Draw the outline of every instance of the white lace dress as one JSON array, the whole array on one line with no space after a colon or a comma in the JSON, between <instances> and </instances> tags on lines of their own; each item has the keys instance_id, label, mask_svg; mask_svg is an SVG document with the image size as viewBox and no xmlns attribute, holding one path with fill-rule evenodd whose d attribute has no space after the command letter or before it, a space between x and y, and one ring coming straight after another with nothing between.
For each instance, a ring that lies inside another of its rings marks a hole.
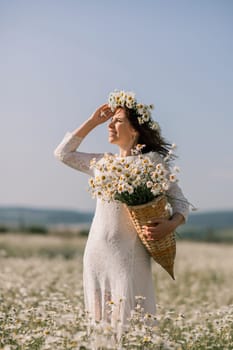
<instances>
[{"instance_id":1,"label":"white lace dress","mask_svg":"<svg viewBox=\"0 0 233 350\"><path fill-rule=\"evenodd\" d=\"M83 275L85 306L94 320L103 320L109 322L114 326L117 322L124 325L127 324L127 319L130 315L136 304L135 297L140 296L144 297L143 302L144 312L154 314L155 312L155 296L152 277L151 266L151 258L139 239L124 205L117 202L110 203L97 200L96 210L89 234L84 254L84 268ZM73 168L93 176L93 171L89 165L92 158L102 159L103 154L91 154L78 152L77 149L82 139L69 133L67 133L62 141L55 150L55 156L60 160ZM173 212L179 212L186 218L188 214L188 206L185 202L178 200L185 200L181 190L175 182L169 190L170 196L179 199L171 201ZM161 156L157 153L151 151L150 155L153 159L155 164L161 162ZM112 312L109 311L111 307Z\"/></svg>"}]
</instances>

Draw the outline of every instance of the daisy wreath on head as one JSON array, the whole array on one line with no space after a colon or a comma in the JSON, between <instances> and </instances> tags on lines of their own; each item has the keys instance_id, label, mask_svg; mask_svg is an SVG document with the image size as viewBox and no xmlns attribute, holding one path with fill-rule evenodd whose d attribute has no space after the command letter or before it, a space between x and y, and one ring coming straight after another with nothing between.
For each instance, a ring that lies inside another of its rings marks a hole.
<instances>
[{"instance_id":1,"label":"daisy wreath on head","mask_svg":"<svg viewBox=\"0 0 233 350\"><path fill-rule=\"evenodd\" d=\"M151 112L154 108L154 105L151 104L149 105L138 103L135 96L135 93L131 92L127 92L123 90L115 90L109 94L108 103L109 107L110 107L112 112L114 112L116 108L121 107L126 107L130 109L134 109L136 111L139 124L143 124L146 123L149 127L150 128L154 130L159 130L159 126L157 122L152 119Z\"/></svg>"}]
</instances>

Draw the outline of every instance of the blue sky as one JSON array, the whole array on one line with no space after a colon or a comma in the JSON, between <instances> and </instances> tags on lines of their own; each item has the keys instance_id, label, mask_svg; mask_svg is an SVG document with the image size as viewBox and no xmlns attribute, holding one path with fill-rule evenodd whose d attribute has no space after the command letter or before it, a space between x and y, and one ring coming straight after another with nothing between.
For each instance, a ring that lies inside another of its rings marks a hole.
<instances>
[{"instance_id":1,"label":"blue sky","mask_svg":"<svg viewBox=\"0 0 233 350\"><path fill-rule=\"evenodd\" d=\"M134 91L141 102L155 104L154 117L160 123L163 134L168 140L177 144L179 159L175 162L181 167L180 184L185 194L200 210L233 209L233 139L233 108L232 104L233 88L233 2L229 0L190 0L100 1L89 0L37 1L0 1L0 113L1 127L0 150L1 164L0 205L17 205L43 207L72 208L82 210L92 210L96 204L87 192L87 176L63 165L54 158L53 151L65 133L78 127L98 106L106 101L109 93L116 88ZM118 152L115 147L108 144L106 124L92 132L83 142L80 149L87 152Z\"/></svg>"}]
</instances>

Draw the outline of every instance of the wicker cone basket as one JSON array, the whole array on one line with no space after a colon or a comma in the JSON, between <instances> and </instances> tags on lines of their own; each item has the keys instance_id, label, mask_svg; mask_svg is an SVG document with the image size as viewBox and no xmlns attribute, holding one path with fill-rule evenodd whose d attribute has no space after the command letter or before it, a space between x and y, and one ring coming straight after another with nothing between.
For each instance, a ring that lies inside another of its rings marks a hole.
<instances>
[{"instance_id":1,"label":"wicker cone basket","mask_svg":"<svg viewBox=\"0 0 233 350\"><path fill-rule=\"evenodd\" d=\"M166 208L167 201L166 197L162 195L156 198L152 201L148 203L142 205L132 206L126 206L129 212L139 237L154 260L164 268L174 280L174 263L176 252L176 246L175 233L173 232L170 234L166 235L163 239L150 241L146 240L143 234L142 226L147 225L150 220L155 217L160 218L169 218L170 216Z\"/></svg>"}]
</instances>

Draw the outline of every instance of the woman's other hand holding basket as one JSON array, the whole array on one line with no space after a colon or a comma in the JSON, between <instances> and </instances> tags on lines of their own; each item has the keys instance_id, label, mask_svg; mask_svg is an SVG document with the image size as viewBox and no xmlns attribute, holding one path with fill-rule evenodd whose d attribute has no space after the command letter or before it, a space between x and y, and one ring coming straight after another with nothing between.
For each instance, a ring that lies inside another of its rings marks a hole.
<instances>
[{"instance_id":1,"label":"woman's other hand holding basket","mask_svg":"<svg viewBox=\"0 0 233 350\"><path fill-rule=\"evenodd\" d=\"M144 237L148 240L158 240L162 239L167 235L175 231L177 227L183 223L184 219L183 215L179 213L175 213L170 219L162 218L152 218L148 223L148 225L144 226L143 225L143 229Z\"/></svg>"}]
</instances>

